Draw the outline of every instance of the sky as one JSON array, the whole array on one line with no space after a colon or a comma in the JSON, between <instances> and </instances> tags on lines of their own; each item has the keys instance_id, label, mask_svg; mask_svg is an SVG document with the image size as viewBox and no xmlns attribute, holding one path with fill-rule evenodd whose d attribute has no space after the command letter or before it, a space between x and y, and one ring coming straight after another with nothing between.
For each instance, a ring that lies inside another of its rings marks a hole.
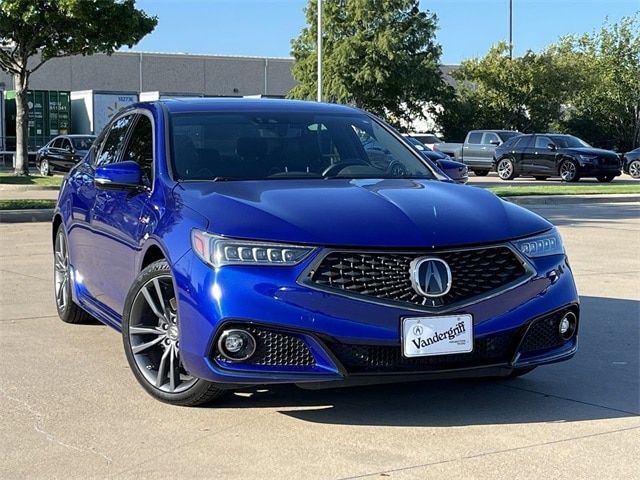
<instances>
[{"instance_id":1,"label":"sky","mask_svg":"<svg viewBox=\"0 0 640 480\"><path fill-rule=\"evenodd\" d=\"M299 34L305 23L304 10L307 0L138 0L137 5L149 14L158 16L159 22L155 30L131 50L137 51L224 55L290 57L290 41ZM612 22L640 11L640 0L513 0L514 55L518 55L530 50L538 51L565 34L591 32L600 27L607 18ZM483 56L491 46L501 40L508 40L508 0L421 0L421 8L435 13L438 18L437 42L442 46L442 64L457 64L467 58Z\"/></svg>"}]
</instances>

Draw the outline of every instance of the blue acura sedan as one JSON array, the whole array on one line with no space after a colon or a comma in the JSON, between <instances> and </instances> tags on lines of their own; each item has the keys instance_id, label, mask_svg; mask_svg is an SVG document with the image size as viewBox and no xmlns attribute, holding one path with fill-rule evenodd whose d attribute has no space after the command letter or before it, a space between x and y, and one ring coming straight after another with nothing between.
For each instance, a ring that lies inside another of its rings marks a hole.
<instances>
[{"instance_id":1,"label":"blue acura sedan","mask_svg":"<svg viewBox=\"0 0 640 480\"><path fill-rule=\"evenodd\" d=\"M467 377L514 377L541 365L570 358L576 351L580 303L559 232L544 219L481 189L453 184L426 163L396 132L374 116L347 106L279 100L185 99L136 104L120 112L102 132L83 161L77 164L63 182L53 221L54 276L57 311L64 322L79 323L93 317L121 332L130 369L144 389L158 399L178 405L196 405L213 400L229 389L261 384L292 383L309 388L380 382Z\"/></svg>"}]
</instances>

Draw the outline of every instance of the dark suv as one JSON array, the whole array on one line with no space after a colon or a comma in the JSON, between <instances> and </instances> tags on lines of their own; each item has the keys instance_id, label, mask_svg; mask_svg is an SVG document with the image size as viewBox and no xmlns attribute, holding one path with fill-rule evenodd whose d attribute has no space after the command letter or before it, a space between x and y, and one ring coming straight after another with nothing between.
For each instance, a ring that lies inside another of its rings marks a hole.
<instances>
[{"instance_id":1,"label":"dark suv","mask_svg":"<svg viewBox=\"0 0 640 480\"><path fill-rule=\"evenodd\" d=\"M500 178L504 180L511 180L518 176L532 176L538 180L544 180L552 176L560 176L563 181L570 182L576 182L582 177L594 177L601 182L610 182L617 176L621 175L621 162L616 152L594 148L579 138L570 135L558 134L529 134L513 138L499 146L495 152L496 169Z\"/></svg>"}]
</instances>

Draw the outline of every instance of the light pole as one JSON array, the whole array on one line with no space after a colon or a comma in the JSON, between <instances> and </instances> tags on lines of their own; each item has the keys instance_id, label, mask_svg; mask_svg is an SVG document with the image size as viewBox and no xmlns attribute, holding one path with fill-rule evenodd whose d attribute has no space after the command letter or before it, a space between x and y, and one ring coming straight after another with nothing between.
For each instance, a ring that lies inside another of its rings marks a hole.
<instances>
[{"instance_id":1,"label":"light pole","mask_svg":"<svg viewBox=\"0 0 640 480\"><path fill-rule=\"evenodd\" d=\"M509 45L510 59L514 58L513 57L513 8L512 1L514 0L509 0Z\"/></svg>"},{"instance_id":2,"label":"light pole","mask_svg":"<svg viewBox=\"0 0 640 480\"><path fill-rule=\"evenodd\" d=\"M322 6L323 0L317 0L317 67L317 101L322 103L322 35Z\"/></svg>"}]
</instances>

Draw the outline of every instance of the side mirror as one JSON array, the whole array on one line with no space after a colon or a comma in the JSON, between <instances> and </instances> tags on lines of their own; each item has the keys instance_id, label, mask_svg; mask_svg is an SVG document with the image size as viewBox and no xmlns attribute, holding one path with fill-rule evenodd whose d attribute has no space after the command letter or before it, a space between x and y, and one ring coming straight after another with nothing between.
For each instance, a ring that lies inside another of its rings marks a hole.
<instances>
[{"instance_id":1,"label":"side mirror","mask_svg":"<svg viewBox=\"0 0 640 480\"><path fill-rule=\"evenodd\" d=\"M489 143L492 145L498 146L502 143L498 140L491 140Z\"/></svg>"},{"instance_id":2,"label":"side mirror","mask_svg":"<svg viewBox=\"0 0 640 480\"><path fill-rule=\"evenodd\" d=\"M555 144L551 143L550 142L547 146L548 149L552 151L554 151L558 148L557 147Z\"/></svg>"},{"instance_id":3,"label":"side mirror","mask_svg":"<svg viewBox=\"0 0 640 480\"><path fill-rule=\"evenodd\" d=\"M139 164L134 161L130 160L97 167L95 171L95 181L96 187L104 189L118 189L127 190L138 189L142 187L142 171Z\"/></svg>"}]
</instances>

